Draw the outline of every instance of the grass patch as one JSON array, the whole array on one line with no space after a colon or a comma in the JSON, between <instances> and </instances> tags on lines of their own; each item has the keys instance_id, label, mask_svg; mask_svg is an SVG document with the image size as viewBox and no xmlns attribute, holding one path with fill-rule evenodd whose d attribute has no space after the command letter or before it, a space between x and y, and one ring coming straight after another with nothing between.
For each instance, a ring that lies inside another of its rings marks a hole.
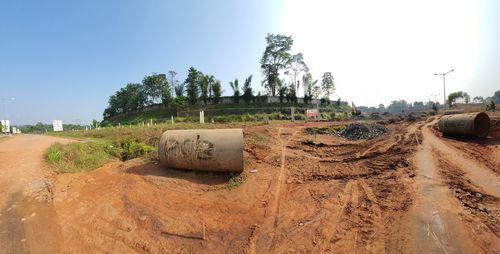
<instances>
[{"instance_id":1,"label":"grass patch","mask_svg":"<svg viewBox=\"0 0 500 254\"><path fill-rule=\"evenodd\" d=\"M123 161L134 158L150 156L156 148L129 139L116 143L112 143L108 141L99 141L77 142L67 144L55 143L48 148L45 153L45 159L57 173L70 173L93 170L116 158L117 158Z\"/></svg>"},{"instance_id":2,"label":"grass patch","mask_svg":"<svg viewBox=\"0 0 500 254\"><path fill-rule=\"evenodd\" d=\"M228 183L222 188L227 189L232 189L242 185L247 178L247 174L244 172L240 173L230 173L226 176L228 180Z\"/></svg>"},{"instance_id":3,"label":"grass patch","mask_svg":"<svg viewBox=\"0 0 500 254\"><path fill-rule=\"evenodd\" d=\"M45 155L46 155L46 159L48 163L53 164L54 164L60 161L61 160L62 152L62 144L58 143L54 143L48 148Z\"/></svg>"},{"instance_id":4,"label":"grass patch","mask_svg":"<svg viewBox=\"0 0 500 254\"><path fill-rule=\"evenodd\" d=\"M45 156L47 162L59 173L65 173L85 171L89 171L99 167L113 159L111 155L106 152L107 144L103 142L90 141L92 142L80 143L72 143L64 145L57 143L52 144L46 151Z\"/></svg>"},{"instance_id":5,"label":"grass patch","mask_svg":"<svg viewBox=\"0 0 500 254\"><path fill-rule=\"evenodd\" d=\"M253 139L258 142L267 142L269 138L268 136L262 133L256 133L253 135Z\"/></svg>"},{"instance_id":6,"label":"grass patch","mask_svg":"<svg viewBox=\"0 0 500 254\"><path fill-rule=\"evenodd\" d=\"M211 186L213 187L209 189L213 191L224 190L230 190L242 185L246 180L247 178L247 174L246 172L236 173L238 172L233 172L231 173L224 173L227 181L228 182L223 185ZM212 171L208 173L209 176L213 176L213 175ZM196 175L196 171L192 171L195 173Z\"/></svg>"}]
</instances>

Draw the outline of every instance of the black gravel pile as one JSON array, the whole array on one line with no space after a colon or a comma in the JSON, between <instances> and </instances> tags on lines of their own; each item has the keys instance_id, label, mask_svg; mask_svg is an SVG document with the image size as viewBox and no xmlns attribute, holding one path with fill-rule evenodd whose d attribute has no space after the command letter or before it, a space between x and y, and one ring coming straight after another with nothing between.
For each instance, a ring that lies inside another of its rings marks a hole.
<instances>
[{"instance_id":1,"label":"black gravel pile","mask_svg":"<svg viewBox=\"0 0 500 254\"><path fill-rule=\"evenodd\" d=\"M379 136L387 132L388 131L386 127L382 125L378 124L355 123L353 123L349 125L343 131L339 133L339 135L350 140L371 139Z\"/></svg>"}]
</instances>

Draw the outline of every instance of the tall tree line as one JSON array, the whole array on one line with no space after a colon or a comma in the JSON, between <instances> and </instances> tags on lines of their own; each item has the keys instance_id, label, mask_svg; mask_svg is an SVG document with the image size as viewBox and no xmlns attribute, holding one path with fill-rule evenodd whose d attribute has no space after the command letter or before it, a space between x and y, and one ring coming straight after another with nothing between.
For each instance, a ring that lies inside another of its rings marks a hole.
<instances>
[{"instance_id":1,"label":"tall tree line","mask_svg":"<svg viewBox=\"0 0 500 254\"><path fill-rule=\"evenodd\" d=\"M189 105L219 103L222 93L221 82L212 75L205 74L191 66L184 82L179 82L176 71L169 71L168 74L156 73L145 76L141 83L129 83L109 97L108 105L103 114L105 118L133 111L152 105L160 105L177 108ZM267 44L260 60L260 64L263 77L262 84L268 94L274 96L278 95L281 103L285 100L296 104L301 81L305 103L309 103L314 99L321 99L329 102L335 91L335 84L332 72L325 72L322 76L320 84L312 76L302 53L292 54L293 40L291 36L275 34L268 34L265 38ZM233 91L234 102L238 103L241 99L247 104L255 99L251 85L252 77L250 74L241 87L237 79L228 83Z\"/></svg>"},{"instance_id":2,"label":"tall tree line","mask_svg":"<svg viewBox=\"0 0 500 254\"><path fill-rule=\"evenodd\" d=\"M103 113L104 118L112 117L117 115L134 111L153 105L160 105L177 108L185 106L188 104L193 105L200 103L204 104L213 103L219 103L222 93L221 82L212 75L206 75L192 67L188 71L188 76L184 82L177 81L177 73L169 70L168 75L161 73L153 73L144 77L141 83L129 83L117 91L113 95L109 97L108 106Z\"/></svg>"}]
</instances>

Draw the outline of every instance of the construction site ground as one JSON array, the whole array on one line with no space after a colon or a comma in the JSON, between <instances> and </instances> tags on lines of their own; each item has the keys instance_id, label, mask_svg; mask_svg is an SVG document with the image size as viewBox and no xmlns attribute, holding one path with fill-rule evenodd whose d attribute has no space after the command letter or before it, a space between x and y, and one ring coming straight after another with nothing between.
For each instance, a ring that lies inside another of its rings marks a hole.
<instances>
[{"instance_id":1,"label":"construction site ground","mask_svg":"<svg viewBox=\"0 0 500 254\"><path fill-rule=\"evenodd\" d=\"M65 139L35 135L22 135L0 139L0 252L5 253L500 253L500 124L495 124L489 138L443 137L435 126L436 120L430 119L412 122L404 121L386 125L388 132L374 139L351 141L335 135L307 134L303 128L313 126L344 125L348 122L275 124L244 127L244 148L245 168L241 185L229 188L227 174L166 169L156 162L137 159L124 162L115 161L91 172L68 174L54 174L44 162L43 151L53 142L71 142Z\"/></svg>"}]
</instances>

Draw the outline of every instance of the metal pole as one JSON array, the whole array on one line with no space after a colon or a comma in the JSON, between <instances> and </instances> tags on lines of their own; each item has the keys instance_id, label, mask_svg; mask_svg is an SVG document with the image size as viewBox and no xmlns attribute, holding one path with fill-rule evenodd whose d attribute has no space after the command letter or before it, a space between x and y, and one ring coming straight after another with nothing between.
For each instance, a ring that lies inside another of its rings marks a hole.
<instances>
[{"instance_id":1,"label":"metal pole","mask_svg":"<svg viewBox=\"0 0 500 254\"><path fill-rule=\"evenodd\" d=\"M450 73L454 71L454 69L451 70L445 73L439 74L435 73L434 75L442 75L443 77L443 93L444 91L443 97L444 101L443 102L444 106L443 104L443 115L446 109L446 96L445 79L445 75Z\"/></svg>"},{"instance_id":2,"label":"metal pole","mask_svg":"<svg viewBox=\"0 0 500 254\"><path fill-rule=\"evenodd\" d=\"M5 121L6 116L5 111L5 100L7 99L2 99L3 113L3 117Z\"/></svg>"},{"instance_id":3,"label":"metal pole","mask_svg":"<svg viewBox=\"0 0 500 254\"><path fill-rule=\"evenodd\" d=\"M444 106L443 113L443 115L446 109L446 95L445 80L445 75L447 74L443 74L443 85L444 93L443 95L444 99L443 103L444 101Z\"/></svg>"},{"instance_id":4,"label":"metal pole","mask_svg":"<svg viewBox=\"0 0 500 254\"><path fill-rule=\"evenodd\" d=\"M6 126L6 121L5 106L5 100L6 99L2 98L3 113L3 117L4 123ZM6 130L5 125L4 127L2 124L2 130L5 130L4 133L5 134L6 134Z\"/></svg>"}]
</instances>

